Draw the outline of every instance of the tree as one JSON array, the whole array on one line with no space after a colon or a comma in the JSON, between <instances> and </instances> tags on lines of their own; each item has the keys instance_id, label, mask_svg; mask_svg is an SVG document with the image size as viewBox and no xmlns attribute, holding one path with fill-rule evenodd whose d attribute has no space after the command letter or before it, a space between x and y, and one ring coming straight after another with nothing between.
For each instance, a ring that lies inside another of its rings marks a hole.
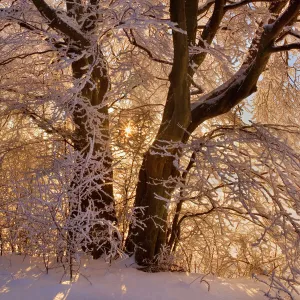
<instances>
[{"instance_id":1,"label":"tree","mask_svg":"<svg viewBox=\"0 0 300 300\"><path fill-rule=\"evenodd\" d=\"M190 106L191 96L191 87L197 70L205 60L208 52L200 50L196 55L188 51L196 46L201 49L208 49L222 26L222 20L227 13L239 6L247 5L250 1L244 1L228 4L224 1L209 1L199 9L199 1L170 1L170 20L178 24L179 29L187 32L187 34L173 29L173 39L174 55L172 69L169 78L170 86L161 124L154 142L145 156L139 177L135 205L148 207L145 213L147 231L132 229L133 240L139 247L136 251L136 260L141 263L145 260L152 260L154 256L158 254L161 247L166 241L166 230L161 230L151 218L156 217L158 221L163 228L167 217L167 209L160 197L170 199L173 187L166 189L163 182L170 177L177 176L177 171L173 164L173 158L174 154L180 155L176 142L186 143L191 133L205 121L218 116L227 112L256 91L259 78L265 69L272 53L299 48L299 42L280 46L276 46L288 33L287 27L292 25L296 20L299 13L300 3L296 1L271 1L268 9L270 16L267 20L261 21L252 40L246 57L237 72L215 89L197 99ZM202 31L200 37L197 38L198 25L197 20L198 16L208 11L211 5L215 5L211 16ZM174 147L169 147L167 155L156 149L169 142L175 142ZM202 93L201 87L197 92Z\"/></svg>"},{"instance_id":2,"label":"tree","mask_svg":"<svg viewBox=\"0 0 300 300\"><path fill-rule=\"evenodd\" d=\"M84 212L92 205L98 212L98 218L112 222L116 222L113 199L111 157L109 142L109 130L108 109L105 97L109 87L109 80L107 72L106 60L102 52L101 45L96 42L94 34L96 22L99 18L97 4L92 2L85 8L78 2L67 2L64 9L57 8L53 9L44 1L33 1L25 4L25 8L17 4L1 11L5 18L10 21L16 21L18 25L33 34L43 36L52 49L48 49L44 51L25 54L25 57L55 51L64 58L68 60L67 64L71 67L76 91L72 93L72 101L67 109L70 114L75 126L75 130L72 134L71 138L74 148L80 155L75 159L79 165L86 162L89 155L89 166L84 165L85 173L93 173L92 179L87 179L88 174L82 174L82 166L74 173L70 189L72 194L70 198L70 214L74 220L80 211ZM36 116L35 112L27 111L26 107L24 112L45 127L50 126L51 120L45 120L44 116ZM100 257L104 250L110 246L105 246L99 249L92 241L86 246L92 253L94 258ZM106 241L105 233L108 229L99 224L90 229L90 236L94 236L98 230ZM39 13L30 20L22 19L29 17L26 13L26 5L35 6ZM3 66L23 56L19 55L3 61ZM78 27L73 27L63 17L62 12L66 15L68 20L76 22ZM31 25L35 18L39 19L37 26ZM51 127L47 133L51 133L57 130ZM11 24L9 23L4 26L3 30ZM79 201L71 199L80 197ZM100 162L103 166L96 165ZM84 12L87 17L83 17ZM45 25L48 29L43 29ZM52 32L48 33L49 28ZM57 36L52 35L56 32Z\"/></svg>"},{"instance_id":3,"label":"tree","mask_svg":"<svg viewBox=\"0 0 300 300\"><path fill-rule=\"evenodd\" d=\"M225 1L174 0L168 1L83 1L78 0L55 2L40 0L5 2L1 9L2 58L1 115L11 121L15 118L25 119L26 130L39 131L45 135L37 142L53 145L55 140L61 146L58 152L51 146L53 166L59 156L59 168L49 168L48 173L64 174L64 180L56 189L64 191L62 199L68 203L67 213L60 226L64 239L74 244L74 252L81 247L96 259L104 253L116 253L120 241L119 230L127 237L125 249L134 255L140 265L152 265L167 244L170 252L184 252L187 264L191 264L190 256L179 247L182 240L203 250L203 243L194 243L188 238L207 228L207 246L213 239L221 248L220 236L226 224L226 233L239 245L235 247L245 256L243 236L238 229L236 235L228 224L240 223L242 228L263 228L270 237L268 247L272 248L279 234L269 228L273 226L283 229L290 242L288 253L296 243L299 228L288 208L298 215L296 175L298 163L296 134L299 82L299 29L298 20L300 4L298 0ZM247 127L238 115L250 106L257 107L251 113L258 122L264 123L270 121L274 126L255 125ZM286 139L287 147L283 149L289 158L283 168L279 163L281 150L272 144L283 146L282 139ZM275 213L267 212L260 208L270 201ZM254 145L261 151L269 151L274 158L260 156ZM288 112L279 119L278 109L284 109ZM13 134L8 145L16 145ZM22 134L22 140L26 146L29 140ZM14 128L13 133L18 134L22 128ZM231 257L231 253L225 251L224 257ZM253 243L260 238L253 234ZM274 171L277 175L276 180L270 174ZM278 252L269 249L270 256ZM223 143L225 151L217 147ZM288 127L279 127L281 121ZM283 182L284 174L290 179ZM134 196L134 208L130 208ZM286 228L292 228L290 236ZM237 268L241 267L236 257ZM5 124L4 132L10 128ZM116 214L120 222L118 229ZM212 234L208 228L216 229Z\"/></svg>"}]
</instances>

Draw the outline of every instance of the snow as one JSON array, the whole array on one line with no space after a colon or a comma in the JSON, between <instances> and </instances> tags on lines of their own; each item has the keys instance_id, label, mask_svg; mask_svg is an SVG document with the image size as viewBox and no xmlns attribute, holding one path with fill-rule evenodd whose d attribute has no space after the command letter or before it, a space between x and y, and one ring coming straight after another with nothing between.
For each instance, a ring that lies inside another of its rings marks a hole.
<instances>
[{"instance_id":1,"label":"snow","mask_svg":"<svg viewBox=\"0 0 300 300\"><path fill-rule=\"evenodd\" d=\"M137 270L130 259L114 261L111 266L100 260L82 262L80 274L76 276L74 282L70 283L67 277L63 278L63 268L53 268L46 274L44 266L41 259L18 256L0 257L0 300L20 300L44 300L48 299L59 300L68 299L73 300L108 300L113 299L134 300L155 299L174 300L178 299L183 300L199 299L204 300L229 300L266 299L262 293L263 286L253 280L244 278L231 280L208 276L201 282L202 275L196 274L168 272L154 273L145 273ZM208 291L208 283L210 288Z\"/></svg>"}]
</instances>

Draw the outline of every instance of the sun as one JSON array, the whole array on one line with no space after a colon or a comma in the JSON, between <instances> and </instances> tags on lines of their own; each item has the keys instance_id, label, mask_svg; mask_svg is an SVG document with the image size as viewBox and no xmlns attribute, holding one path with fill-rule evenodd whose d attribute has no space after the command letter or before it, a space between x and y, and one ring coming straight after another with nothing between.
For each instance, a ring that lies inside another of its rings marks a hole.
<instances>
[{"instance_id":1,"label":"sun","mask_svg":"<svg viewBox=\"0 0 300 300\"><path fill-rule=\"evenodd\" d=\"M129 136L131 136L133 129L132 131L132 127L130 123L125 127L124 132L125 130L125 135L128 139Z\"/></svg>"}]
</instances>

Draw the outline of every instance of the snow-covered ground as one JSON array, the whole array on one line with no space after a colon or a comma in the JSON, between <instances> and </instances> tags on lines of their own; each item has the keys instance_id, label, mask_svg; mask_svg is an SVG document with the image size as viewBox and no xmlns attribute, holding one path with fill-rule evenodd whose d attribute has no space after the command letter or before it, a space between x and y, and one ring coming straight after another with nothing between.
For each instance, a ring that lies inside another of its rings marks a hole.
<instances>
[{"instance_id":1,"label":"snow-covered ground","mask_svg":"<svg viewBox=\"0 0 300 300\"><path fill-rule=\"evenodd\" d=\"M59 300L66 299L70 300L74 299L79 300L100 300L121 299L134 300L155 299L174 300L178 299L183 300L197 299L206 300L262 299L266 299L263 295L263 286L251 279L225 280L207 275L201 283L202 276L198 274L176 273L146 273L136 270L131 260L126 260L113 262L111 266L102 261L90 261L82 264L80 271L81 275L76 276L75 282L70 283L67 278L63 278L63 268L53 268L46 275L45 268L41 262L42 259L17 256L8 256L4 257L0 257L0 300L37 300L50 299Z\"/></svg>"}]
</instances>

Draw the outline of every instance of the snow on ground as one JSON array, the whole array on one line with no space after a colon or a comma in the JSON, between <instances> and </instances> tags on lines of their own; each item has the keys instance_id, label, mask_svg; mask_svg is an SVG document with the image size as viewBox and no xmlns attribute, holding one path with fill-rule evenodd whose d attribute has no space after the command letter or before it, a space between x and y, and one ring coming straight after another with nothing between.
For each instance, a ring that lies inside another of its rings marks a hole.
<instances>
[{"instance_id":1,"label":"snow on ground","mask_svg":"<svg viewBox=\"0 0 300 300\"><path fill-rule=\"evenodd\" d=\"M178 299L183 300L201 299L202 300L241 300L256 299L254 300L266 299L262 293L263 286L253 280L248 279L230 280L225 280L210 276L204 278L207 282L201 280L202 276L198 274L176 273L146 273L136 270L131 260L126 260L113 262L111 266L102 261L91 261L84 263L81 267L81 275L76 276L75 282L70 283L67 277L63 278L63 268L52 268L47 275L40 258L25 258L21 256L0 257L0 300L66 300L109 300L113 299L132 300L157 299L174 300ZM208 292L208 283L211 289Z\"/></svg>"}]
</instances>

